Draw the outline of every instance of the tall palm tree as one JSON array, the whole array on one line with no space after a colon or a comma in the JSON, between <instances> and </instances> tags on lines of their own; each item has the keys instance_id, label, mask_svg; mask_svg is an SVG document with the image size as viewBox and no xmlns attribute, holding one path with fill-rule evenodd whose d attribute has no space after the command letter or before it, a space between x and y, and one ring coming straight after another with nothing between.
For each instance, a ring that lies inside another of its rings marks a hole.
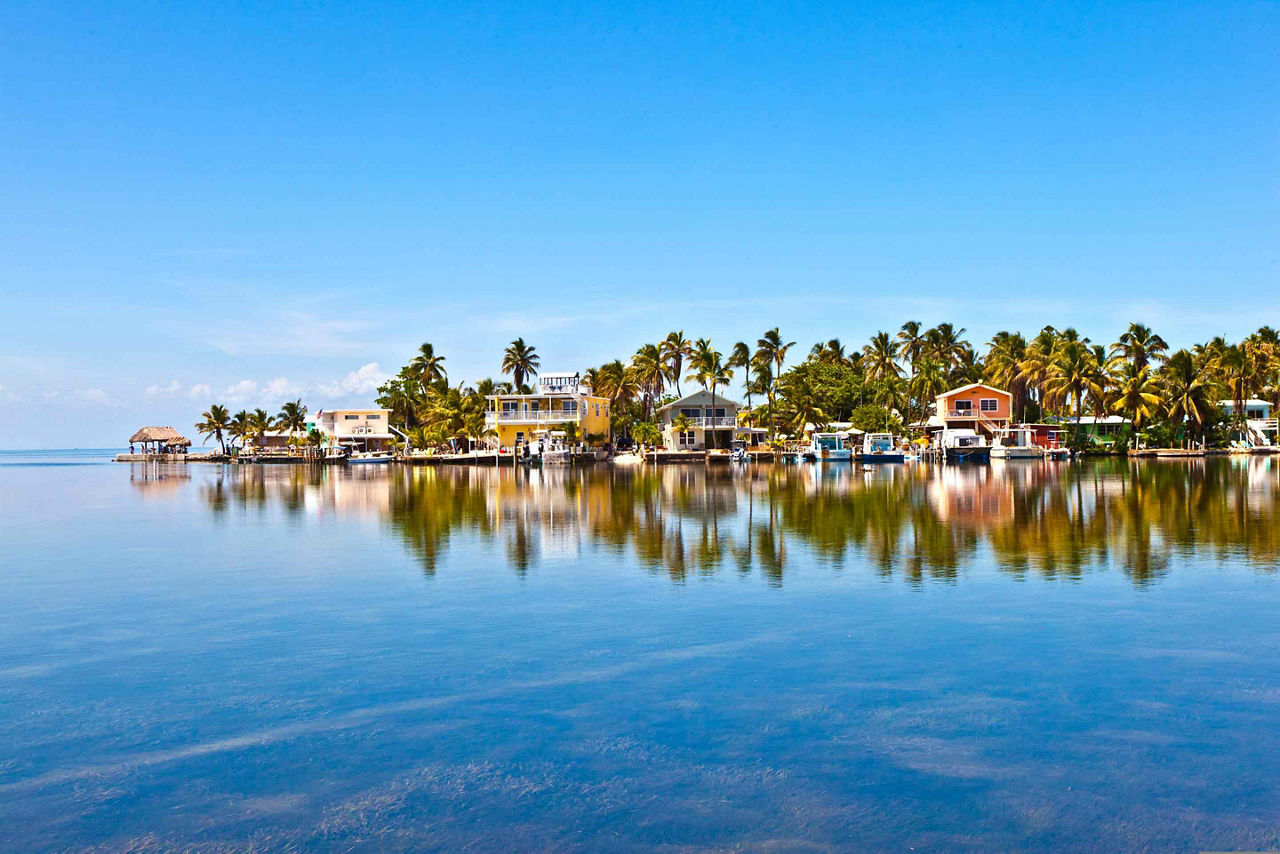
<instances>
[{"instance_id":1,"label":"tall palm tree","mask_svg":"<svg viewBox=\"0 0 1280 854\"><path fill-rule=\"evenodd\" d=\"M1216 407L1212 386L1204 368L1185 348L1174 353L1161 369L1161 377L1164 393L1164 399L1167 416L1180 427L1189 423L1197 434L1202 431L1204 425L1212 415Z\"/></svg>"},{"instance_id":2,"label":"tall palm tree","mask_svg":"<svg viewBox=\"0 0 1280 854\"><path fill-rule=\"evenodd\" d=\"M769 388L769 402L771 413L771 435L776 435L776 418L772 415L776 407L776 396L777 384L782 374L782 368L787 352L796 342L784 343L778 326L765 332L757 342L756 359L771 365L772 369L772 382Z\"/></svg>"},{"instance_id":3,"label":"tall palm tree","mask_svg":"<svg viewBox=\"0 0 1280 854\"><path fill-rule=\"evenodd\" d=\"M914 376L916 363L922 354L925 341L922 324L918 321L911 320L903 324L895 338L900 356L907 360L910 372L910 376Z\"/></svg>"},{"instance_id":4,"label":"tall palm tree","mask_svg":"<svg viewBox=\"0 0 1280 854\"><path fill-rule=\"evenodd\" d=\"M249 435L248 438L255 441L260 440L266 432L273 429L275 425L271 417L266 410L259 408L248 414Z\"/></svg>"},{"instance_id":5,"label":"tall palm tree","mask_svg":"<svg viewBox=\"0 0 1280 854\"><path fill-rule=\"evenodd\" d=\"M540 364L540 358L536 354L536 348L525 343L522 337L516 339L505 349L501 366L501 372L512 376L514 385L517 390L523 386L526 378L537 375Z\"/></svg>"},{"instance_id":6,"label":"tall palm tree","mask_svg":"<svg viewBox=\"0 0 1280 854\"><path fill-rule=\"evenodd\" d=\"M651 417L654 405L662 390L667 376L658 345L646 343L632 357L631 368L643 394L643 413L646 420Z\"/></svg>"},{"instance_id":7,"label":"tall palm tree","mask_svg":"<svg viewBox=\"0 0 1280 854\"><path fill-rule=\"evenodd\" d=\"M888 332L878 331L863 349L863 362L864 372L868 378L874 381L879 381L891 376L901 376L902 370L896 361L898 354L898 345Z\"/></svg>"},{"instance_id":8,"label":"tall palm tree","mask_svg":"<svg viewBox=\"0 0 1280 854\"><path fill-rule=\"evenodd\" d=\"M1158 364L1164 360L1168 347L1163 338L1141 323L1131 323L1127 329L1111 347L1111 356L1127 360L1139 368L1144 368Z\"/></svg>"},{"instance_id":9,"label":"tall palm tree","mask_svg":"<svg viewBox=\"0 0 1280 854\"><path fill-rule=\"evenodd\" d=\"M929 401L937 399L948 387L946 370L942 363L932 358L924 357L917 362L916 371L909 382L909 389L912 397L920 404L922 417L927 411L927 405Z\"/></svg>"},{"instance_id":10,"label":"tall palm tree","mask_svg":"<svg viewBox=\"0 0 1280 854\"><path fill-rule=\"evenodd\" d=\"M1116 389L1116 393L1111 407L1113 411L1129 418L1135 438L1149 419L1157 413L1161 404L1160 385L1147 366L1140 367L1133 362L1125 360L1112 378Z\"/></svg>"},{"instance_id":11,"label":"tall palm tree","mask_svg":"<svg viewBox=\"0 0 1280 854\"><path fill-rule=\"evenodd\" d=\"M1012 399L1013 411L1017 413L1019 421L1024 421L1028 391L1020 366L1026 355L1027 343L1021 334L1000 331L991 339L985 363L985 377L987 381L1010 392Z\"/></svg>"},{"instance_id":12,"label":"tall palm tree","mask_svg":"<svg viewBox=\"0 0 1280 854\"><path fill-rule=\"evenodd\" d=\"M691 342L685 338L682 330L670 332L666 338L660 343L659 348L662 359L668 371L668 376L676 385L676 391L678 398L683 396L680 386L680 379L683 369L684 360L691 356L693 352Z\"/></svg>"},{"instance_id":13,"label":"tall palm tree","mask_svg":"<svg viewBox=\"0 0 1280 854\"><path fill-rule=\"evenodd\" d=\"M932 329L925 333L924 351L930 356L949 368L956 366L965 351L970 344L961 337L966 330L962 328L956 330L951 323L941 323Z\"/></svg>"},{"instance_id":14,"label":"tall palm tree","mask_svg":"<svg viewBox=\"0 0 1280 854\"><path fill-rule=\"evenodd\" d=\"M1055 352L1050 368L1046 389L1047 398L1064 403L1075 400L1075 433L1073 444L1079 446L1083 401L1086 396L1096 392L1097 367L1094 353L1082 340L1065 341Z\"/></svg>"},{"instance_id":15,"label":"tall palm tree","mask_svg":"<svg viewBox=\"0 0 1280 854\"><path fill-rule=\"evenodd\" d=\"M413 358L409 365L414 377L422 386L424 391L427 386L440 382L447 382L447 373L443 365L447 357L435 355L434 346L430 343L423 343L419 348L418 354Z\"/></svg>"},{"instance_id":16,"label":"tall palm tree","mask_svg":"<svg viewBox=\"0 0 1280 854\"><path fill-rule=\"evenodd\" d=\"M234 415L229 423L227 430L228 435L232 438L233 444L238 440L242 447L247 439L251 436L252 430L249 412L242 410Z\"/></svg>"},{"instance_id":17,"label":"tall palm tree","mask_svg":"<svg viewBox=\"0 0 1280 854\"><path fill-rule=\"evenodd\" d=\"M716 409L716 388L729 385L734 375L734 371L724 364L721 353L711 348L709 340L700 338L695 345L695 352L690 361L692 372L689 377L711 393L711 410ZM713 449L718 448L716 425L712 422L709 426Z\"/></svg>"},{"instance_id":18,"label":"tall palm tree","mask_svg":"<svg viewBox=\"0 0 1280 854\"><path fill-rule=\"evenodd\" d=\"M1236 426L1242 426L1246 420L1244 401L1250 397L1253 390L1255 378L1255 366L1246 347L1239 345L1226 346L1215 360L1213 366L1222 384L1230 394L1233 405L1233 421Z\"/></svg>"},{"instance_id":19,"label":"tall palm tree","mask_svg":"<svg viewBox=\"0 0 1280 854\"><path fill-rule=\"evenodd\" d=\"M300 399L284 403L280 412L275 419L279 429L287 431L291 436L296 433L300 433L305 429L307 408Z\"/></svg>"},{"instance_id":20,"label":"tall palm tree","mask_svg":"<svg viewBox=\"0 0 1280 854\"><path fill-rule=\"evenodd\" d=\"M743 373L743 384L747 399L747 409L751 410L752 378L752 372L754 356L749 345L745 342L739 341L734 344L729 358L725 364L729 367L735 369L741 369Z\"/></svg>"},{"instance_id":21,"label":"tall palm tree","mask_svg":"<svg viewBox=\"0 0 1280 854\"><path fill-rule=\"evenodd\" d=\"M225 435L231 425L231 420L228 411L224 405L211 405L209 409L202 414L202 421L195 425L200 435L209 438L213 438L218 442L222 455L227 454Z\"/></svg>"}]
</instances>

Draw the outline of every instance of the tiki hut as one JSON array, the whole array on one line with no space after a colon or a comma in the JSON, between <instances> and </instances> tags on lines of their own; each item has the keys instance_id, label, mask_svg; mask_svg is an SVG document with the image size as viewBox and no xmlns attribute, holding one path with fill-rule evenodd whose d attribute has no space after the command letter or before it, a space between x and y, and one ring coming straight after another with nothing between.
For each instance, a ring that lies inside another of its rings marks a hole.
<instances>
[{"instance_id":1,"label":"tiki hut","mask_svg":"<svg viewBox=\"0 0 1280 854\"><path fill-rule=\"evenodd\" d=\"M130 446L140 443L143 447L142 453L185 453L185 449L191 445L191 441L177 433L172 427L163 427L151 426L140 429L130 439Z\"/></svg>"}]
</instances>

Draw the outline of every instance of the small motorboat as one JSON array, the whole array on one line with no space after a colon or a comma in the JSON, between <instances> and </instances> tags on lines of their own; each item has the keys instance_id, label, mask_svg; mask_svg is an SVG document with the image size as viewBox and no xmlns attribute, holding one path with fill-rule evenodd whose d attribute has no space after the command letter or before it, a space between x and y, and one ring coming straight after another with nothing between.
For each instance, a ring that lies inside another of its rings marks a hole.
<instances>
[{"instance_id":1,"label":"small motorboat","mask_svg":"<svg viewBox=\"0 0 1280 854\"><path fill-rule=\"evenodd\" d=\"M730 448L730 455L733 462L743 463L751 461L747 444L745 440L736 439L731 441Z\"/></svg>"},{"instance_id":2,"label":"small motorboat","mask_svg":"<svg viewBox=\"0 0 1280 854\"><path fill-rule=\"evenodd\" d=\"M991 455L991 448L986 442L985 438L971 429L958 428L945 430L942 437L942 445L947 463L974 462L984 463L989 462Z\"/></svg>"},{"instance_id":3,"label":"small motorboat","mask_svg":"<svg viewBox=\"0 0 1280 854\"><path fill-rule=\"evenodd\" d=\"M885 463L904 463L905 456L903 452L897 448L895 437L890 433L871 433L864 437L861 461L868 464Z\"/></svg>"},{"instance_id":4,"label":"small motorboat","mask_svg":"<svg viewBox=\"0 0 1280 854\"><path fill-rule=\"evenodd\" d=\"M1030 428L1014 426L998 429L995 434L990 453L991 459L1043 459L1044 451L1033 443L1033 433Z\"/></svg>"},{"instance_id":5,"label":"small motorboat","mask_svg":"<svg viewBox=\"0 0 1280 854\"><path fill-rule=\"evenodd\" d=\"M349 465L388 464L393 461L393 457L391 453L382 451L362 451L358 452L354 452L348 457L346 462Z\"/></svg>"},{"instance_id":6,"label":"small motorboat","mask_svg":"<svg viewBox=\"0 0 1280 854\"><path fill-rule=\"evenodd\" d=\"M808 447L803 454L803 458L817 462L850 462L853 457L853 450L847 445L848 434L844 432L814 432Z\"/></svg>"}]
</instances>

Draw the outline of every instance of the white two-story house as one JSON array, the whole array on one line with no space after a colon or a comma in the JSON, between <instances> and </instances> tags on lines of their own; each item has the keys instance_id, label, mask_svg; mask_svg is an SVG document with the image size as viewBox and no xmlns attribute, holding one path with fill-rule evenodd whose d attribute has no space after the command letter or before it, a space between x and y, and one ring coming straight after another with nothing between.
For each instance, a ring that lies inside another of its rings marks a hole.
<instances>
[{"instance_id":1,"label":"white two-story house","mask_svg":"<svg viewBox=\"0 0 1280 854\"><path fill-rule=\"evenodd\" d=\"M702 450L711 448L728 449L735 436L739 404L718 394L713 397L709 391L700 390L662 406L657 411L662 432L664 447L668 450Z\"/></svg>"}]
</instances>

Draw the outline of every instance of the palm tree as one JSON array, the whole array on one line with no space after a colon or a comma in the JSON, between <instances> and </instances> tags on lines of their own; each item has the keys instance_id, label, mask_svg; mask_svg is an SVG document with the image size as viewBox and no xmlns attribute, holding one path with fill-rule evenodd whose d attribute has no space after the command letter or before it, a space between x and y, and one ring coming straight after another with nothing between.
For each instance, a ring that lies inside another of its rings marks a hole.
<instances>
[{"instance_id":1,"label":"palm tree","mask_svg":"<svg viewBox=\"0 0 1280 854\"><path fill-rule=\"evenodd\" d=\"M1111 357L1118 357L1129 361L1139 368L1145 368L1163 361L1168 347L1167 343L1147 326L1137 323L1130 323L1128 328L1111 347Z\"/></svg>"},{"instance_id":2,"label":"palm tree","mask_svg":"<svg viewBox=\"0 0 1280 854\"><path fill-rule=\"evenodd\" d=\"M1185 348L1173 354L1161 369L1161 378L1164 391L1165 409L1170 420L1176 423L1179 428L1189 422L1198 434L1216 408L1212 387L1202 364L1198 363Z\"/></svg>"},{"instance_id":3,"label":"palm tree","mask_svg":"<svg viewBox=\"0 0 1280 854\"><path fill-rule=\"evenodd\" d=\"M1158 412L1161 401L1159 383L1146 366L1138 367L1133 361L1125 361L1113 379L1116 390L1115 398L1112 403L1112 410L1129 418L1135 439L1146 422Z\"/></svg>"},{"instance_id":4,"label":"palm tree","mask_svg":"<svg viewBox=\"0 0 1280 854\"><path fill-rule=\"evenodd\" d=\"M1241 428L1246 420L1244 401L1251 396L1255 378L1255 365L1246 348L1240 345L1230 345L1225 348L1214 362L1213 367L1230 395L1233 405L1233 423Z\"/></svg>"},{"instance_id":5,"label":"palm tree","mask_svg":"<svg viewBox=\"0 0 1280 854\"><path fill-rule=\"evenodd\" d=\"M638 443L643 446L653 447L660 443L662 434L658 426L654 423L650 421L643 421L632 426L631 431L632 438Z\"/></svg>"},{"instance_id":6,"label":"palm tree","mask_svg":"<svg viewBox=\"0 0 1280 854\"><path fill-rule=\"evenodd\" d=\"M725 366L734 369L741 369L743 373L743 385L747 398L747 409L750 410L751 406L752 378L752 371L754 356L749 345L745 342L741 341L735 343Z\"/></svg>"},{"instance_id":7,"label":"palm tree","mask_svg":"<svg viewBox=\"0 0 1280 854\"><path fill-rule=\"evenodd\" d=\"M1095 353L1081 340L1070 340L1063 343L1055 353L1046 385L1046 396L1056 401L1067 402L1074 399L1076 424L1073 444L1079 446L1083 398L1088 394L1101 393L1096 384L1097 368Z\"/></svg>"},{"instance_id":8,"label":"palm tree","mask_svg":"<svg viewBox=\"0 0 1280 854\"><path fill-rule=\"evenodd\" d=\"M758 339L755 357L758 361L771 365L772 369L772 381L769 387L769 402L771 414L771 435L776 435L776 419L772 414L776 408L776 398L777 384L782 374L782 368L787 352L796 342L783 343L778 326L764 333L762 337Z\"/></svg>"},{"instance_id":9,"label":"palm tree","mask_svg":"<svg viewBox=\"0 0 1280 854\"><path fill-rule=\"evenodd\" d=\"M424 343L419 348L418 355L414 357L409 366L413 373L414 378L420 383L424 391L427 386L440 382L447 382L447 373L443 365L447 358L435 354L434 347L431 343Z\"/></svg>"},{"instance_id":10,"label":"palm tree","mask_svg":"<svg viewBox=\"0 0 1280 854\"><path fill-rule=\"evenodd\" d=\"M526 345L522 338L517 338L505 349L501 367L501 373L512 375L514 386L518 389L524 386L524 382L527 377L537 375L540 364L540 359L536 354L536 348L530 345Z\"/></svg>"},{"instance_id":11,"label":"palm tree","mask_svg":"<svg viewBox=\"0 0 1280 854\"><path fill-rule=\"evenodd\" d=\"M911 378L909 386L911 397L918 401L921 407L922 420L927 411L928 401L934 400L947 389L947 376L944 366L938 361L929 357L923 357L917 362L915 374Z\"/></svg>"},{"instance_id":12,"label":"palm tree","mask_svg":"<svg viewBox=\"0 0 1280 854\"><path fill-rule=\"evenodd\" d=\"M250 435L249 413L245 410L241 410L234 415L229 423L227 430L227 434L232 440L233 444L238 441L242 447L244 442Z\"/></svg>"},{"instance_id":13,"label":"palm tree","mask_svg":"<svg viewBox=\"0 0 1280 854\"><path fill-rule=\"evenodd\" d=\"M682 372L684 360L692 355L692 346L690 341L684 337L683 330L670 332L658 347L663 361L666 366L669 379L676 384L676 391L678 398L683 396L680 387L680 379Z\"/></svg>"},{"instance_id":14,"label":"palm tree","mask_svg":"<svg viewBox=\"0 0 1280 854\"><path fill-rule=\"evenodd\" d=\"M695 351L690 363L692 372L688 378L696 381L711 394L711 410L716 410L716 388L728 385L732 380L734 372L722 362L722 354L712 348L708 339L699 339L695 345ZM718 448L717 433L714 421L709 424L712 448Z\"/></svg>"},{"instance_id":15,"label":"palm tree","mask_svg":"<svg viewBox=\"0 0 1280 854\"><path fill-rule=\"evenodd\" d=\"M278 428L287 431L291 436L296 433L300 433L305 429L307 409L300 400L286 402L277 416L276 421Z\"/></svg>"},{"instance_id":16,"label":"palm tree","mask_svg":"<svg viewBox=\"0 0 1280 854\"><path fill-rule=\"evenodd\" d=\"M903 324L895 339L898 353L903 358L907 360L910 371L910 376L914 377L916 361L920 358L925 341L922 331L922 323L913 320Z\"/></svg>"},{"instance_id":17,"label":"palm tree","mask_svg":"<svg viewBox=\"0 0 1280 854\"><path fill-rule=\"evenodd\" d=\"M951 323L942 323L925 333L924 350L933 358L937 360L949 368L957 365L964 352L970 345L960 337L967 331L963 328L956 330Z\"/></svg>"},{"instance_id":18,"label":"palm tree","mask_svg":"<svg viewBox=\"0 0 1280 854\"><path fill-rule=\"evenodd\" d=\"M644 396L643 412L646 419L651 417L654 405L661 393L667 376L658 345L646 344L641 347L632 358L631 368Z\"/></svg>"},{"instance_id":19,"label":"palm tree","mask_svg":"<svg viewBox=\"0 0 1280 854\"><path fill-rule=\"evenodd\" d=\"M1018 413L1018 421L1024 421L1028 391L1020 366L1021 362L1026 358L1027 343L1021 334L1000 331L991 339L985 363L985 375L988 382L1008 390L1013 398L1013 410Z\"/></svg>"},{"instance_id":20,"label":"palm tree","mask_svg":"<svg viewBox=\"0 0 1280 854\"><path fill-rule=\"evenodd\" d=\"M221 405L211 405L209 409L202 414L202 421L195 425L200 435L209 438L213 438L218 442L223 456L227 453L225 438L224 434L228 431L231 421L226 407Z\"/></svg>"},{"instance_id":21,"label":"palm tree","mask_svg":"<svg viewBox=\"0 0 1280 854\"><path fill-rule=\"evenodd\" d=\"M902 371L896 361L898 354L898 344L891 338L889 333L884 331L878 331L863 349L863 362L864 372L868 379L875 381L882 380L889 376L900 376Z\"/></svg>"},{"instance_id":22,"label":"palm tree","mask_svg":"<svg viewBox=\"0 0 1280 854\"><path fill-rule=\"evenodd\" d=\"M273 429L274 423L270 415L263 409L259 408L248 414L247 422L249 429L248 438L255 441L260 440L266 432Z\"/></svg>"}]
</instances>

